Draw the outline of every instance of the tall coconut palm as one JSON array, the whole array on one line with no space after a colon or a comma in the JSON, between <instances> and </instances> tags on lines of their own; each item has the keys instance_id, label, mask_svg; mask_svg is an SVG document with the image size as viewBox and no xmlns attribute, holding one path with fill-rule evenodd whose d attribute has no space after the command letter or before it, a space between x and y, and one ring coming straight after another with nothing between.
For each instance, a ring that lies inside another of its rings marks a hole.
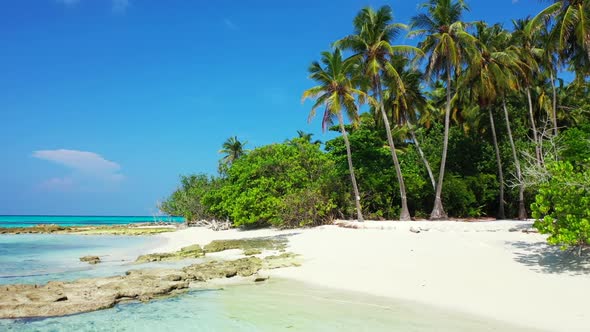
<instances>
[{"instance_id":1,"label":"tall coconut palm","mask_svg":"<svg viewBox=\"0 0 590 332\"><path fill-rule=\"evenodd\" d=\"M407 202L407 195L404 180L394 142L388 117L383 104L382 77L387 75L398 81L399 89L404 92L404 87L398 73L388 61L391 56L396 53L422 53L417 48L409 46L391 45L392 42L406 26L398 23L392 23L393 19L392 9L388 6L383 6L376 11L370 7L363 8L353 20L354 34L345 37L334 43L336 47L353 52L355 57L362 59L364 73L369 79L369 84L382 117L399 185L401 200L400 220L411 220Z\"/></svg>"},{"instance_id":2,"label":"tall coconut palm","mask_svg":"<svg viewBox=\"0 0 590 332\"><path fill-rule=\"evenodd\" d=\"M429 55L428 63L426 68L428 76L437 76L444 77L446 81L446 99L443 148L438 180L436 186L434 206L430 218L434 220L447 218L441 198L444 179L449 137L453 76L459 74L464 63L468 61L471 53L475 52L475 38L466 31L466 25L461 21L462 13L469 9L463 0L429 0L421 6L427 11L413 17L410 22L413 29L409 36L424 36L424 40L419 43L420 48Z\"/></svg>"},{"instance_id":3,"label":"tall coconut palm","mask_svg":"<svg viewBox=\"0 0 590 332\"><path fill-rule=\"evenodd\" d=\"M495 51L501 51L507 54L498 53L503 56L497 59L501 60L503 58L507 61L502 66L508 75L505 80L500 80L496 87L496 93L497 97L501 102L507 133L510 144L517 180L519 184L518 205L518 218L522 220L527 218L526 207L524 197L524 185L522 172L519 157L512 133L510 117L506 101L507 96L513 92L519 90L519 86L520 82L517 78L526 75L522 72L528 68L520 59L518 47L512 44L512 35L504 29L494 28L483 34L479 35L480 43ZM494 121L492 117L489 121Z\"/></svg>"},{"instance_id":4,"label":"tall coconut palm","mask_svg":"<svg viewBox=\"0 0 590 332\"><path fill-rule=\"evenodd\" d=\"M222 145L222 149L218 152L224 155L221 160L224 165L229 166L248 151L244 148L247 143L246 141L243 142L238 139L236 135L228 138Z\"/></svg>"},{"instance_id":5,"label":"tall coconut palm","mask_svg":"<svg viewBox=\"0 0 590 332\"><path fill-rule=\"evenodd\" d=\"M356 81L351 76L358 64L355 58L343 60L340 49L337 49L333 52L323 52L321 62L313 62L309 68L310 78L319 84L307 90L303 94L302 100L304 101L308 98L312 98L316 100L309 115L309 121L314 117L318 108L324 107L324 112L322 126L324 130L332 123L334 117L337 118L342 136L346 147L348 164L353 188L355 196L355 202L358 220L362 222L364 219L362 214L361 199L355 175L352 159L351 149L344 123L343 111L354 122L358 121L358 108L356 103L357 99L362 102L367 99L366 94L362 91L355 88Z\"/></svg>"},{"instance_id":6,"label":"tall coconut palm","mask_svg":"<svg viewBox=\"0 0 590 332\"><path fill-rule=\"evenodd\" d=\"M534 26L545 25L548 19L553 18L554 22L552 34L553 39L563 61L575 60L578 74L581 71L584 75L588 75L588 66L590 63L590 2L586 0L563 0L559 1L553 1L554 3L540 12L532 21Z\"/></svg>"},{"instance_id":7,"label":"tall coconut palm","mask_svg":"<svg viewBox=\"0 0 590 332\"><path fill-rule=\"evenodd\" d=\"M543 71L549 73L549 82L551 86L552 97L551 102L550 116L553 126L553 135L558 136L557 109L557 89L556 85L558 66L558 60L555 46L552 39L551 32L545 24L539 28L541 33L540 38L541 45L544 50L543 54L540 60L540 64ZM529 28L534 28L535 24L531 23Z\"/></svg>"},{"instance_id":8,"label":"tall coconut palm","mask_svg":"<svg viewBox=\"0 0 590 332\"><path fill-rule=\"evenodd\" d=\"M531 126L535 150L536 161L538 165L542 165L541 143L535 120L534 112L534 108L531 91L537 74L540 67L539 62L545 51L539 47L539 31L531 28L532 21L528 18L524 19L513 20L514 29L513 34L513 44L517 46L521 63L525 64L520 76L525 95L526 95Z\"/></svg>"},{"instance_id":9,"label":"tall coconut palm","mask_svg":"<svg viewBox=\"0 0 590 332\"><path fill-rule=\"evenodd\" d=\"M418 70L410 66L410 61L406 56L398 55L391 58L391 64L399 74L399 78L403 83L404 91L400 91L398 81L388 76L384 77L383 81L384 87L383 96L385 108L389 113L392 123L406 127L409 134L409 138L414 144L424 164L430 179L433 189L436 190L436 181L429 163L421 147L415 132L415 124L419 118L424 115L428 104L421 87L422 73Z\"/></svg>"},{"instance_id":10,"label":"tall coconut palm","mask_svg":"<svg viewBox=\"0 0 590 332\"><path fill-rule=\"evenodd\" d=\"M476 58L468 64L461 81L462 88L469 90L476 101L480 111L487 112L490 123L490 129L496 156L499 180L499 199L498 218L505 218L504 203L504 180L502 164L495 126L493 111L495 101L499 99L508 91L516 89L517 83L515 75L521 70L522 66L515 48L511 46L507 46L511 35L498 24L488 27L483 21L476 24L479 52Z\"/></svg>"}]
</instances>

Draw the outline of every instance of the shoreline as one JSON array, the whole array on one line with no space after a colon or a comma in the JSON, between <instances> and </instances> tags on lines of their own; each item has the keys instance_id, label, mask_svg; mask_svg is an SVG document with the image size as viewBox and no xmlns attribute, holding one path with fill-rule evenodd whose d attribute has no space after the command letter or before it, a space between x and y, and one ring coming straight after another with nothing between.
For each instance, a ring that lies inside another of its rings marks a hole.
<instances>
[{"instance_id":1,"label":"shoreline","mask_svg":"<svg viewBox=\"0 0 590 332\"><path fill-rule=\"evenodd\" d=\"M137 250L127 251L138 254L169 253L197 244L203 246L217 240L238 240L281 236L288 239L285 250L299 255L301 265L261 271L264 275L274 279L294 281L331 290L368 295L410 304L421 305L451 313L463 314L523 328L550 331L585 331L590 324L590 316L584 311L586 299L582 291L590 281L590 259L577 257L545 244L546 236L536 233L532 228L532 221L517 221L507 220L474 222L470 221L368 221L361 223L341 220L332 225L299 229L271 229L243 230L235 229L216 231L200 227L192 227L149 236L149 245ZM244 257L244 251L232 249L206 254L211 258L225 261ZM257 256L264 259L267 253ZM232 283L239 280L226 281Z\"/></svg>"},{"instance_id":2,"label":"shoreline","mask_svg":"<svg viewBox=\"0 0 590 332\"><path fill-rule=\"evenodd\" d=\"M175 231L180 228L179 225L168 223L156 224L138 223L136 224L99 225L65 226L54 224L41 224L25 227L0 227L0 235L44 234L61 234L84 235L127 235L132 236L153 235Z\"/></svg>"},{"instance_id":3,"label":"shoreline","mask_svg":"<svg viewBox=\"0 0 590 332\"><path fill-rule=\"evenodd\" d=\"M401 222L397 221L368 221L364 223L338 222L346 227L332 225L306 229L279 230L269 229L242 231L238 230L216 231L200 228L192 228L156 235L168 241L161 246L154 248L151 252L170 252L192 244L201 244L220 239L234 239L286 235L289 240L287 250L302 256L302 266L269 271L269 276L305 282L317 286L391 298L482 317L527 328L556 331L585 331L590 324L590 315L585 311L586 296L581 292L590 282L590 262L578 259L545 244L545 236L529 231L532 221L502 221L482 222L428 221Z\"/></svg>"}]
</instances>

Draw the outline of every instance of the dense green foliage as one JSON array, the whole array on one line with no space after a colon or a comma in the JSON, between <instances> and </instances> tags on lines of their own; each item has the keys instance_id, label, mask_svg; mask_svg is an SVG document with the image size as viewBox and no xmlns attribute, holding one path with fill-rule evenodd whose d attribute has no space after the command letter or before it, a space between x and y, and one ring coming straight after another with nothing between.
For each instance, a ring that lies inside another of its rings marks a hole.
<instances>
[{"instance_id":1,"label":"dense green foliage","mask_svg":"<svg viewBox=\"0 0 590 332\"><path fill-rule=\"evenodd\" d=\"M317 144L312 144L302 139L294 139L285 143L268 145L255 149L250 153L235 161L218 191L214 192L209 202L211 203L210 210L218 215L230 218L236 226L245 225L264 225L269 224L289 227L320 223L328 218L335 206L330 196L330 185L332 164Z\"/></svg>"},{"instance_id":2,"label":"dense green foliage","mask_svg":"<svg viewBox=\"0 0 590 332\"><path fill-rule=\"evenodd\" d=\"M546 182L540 184L535 201L532 205L533 217L537 219L535 226L541 233L549 234L548 243L560 246L564 249L571 246L581 248L590 245L590 168L580 166L575 168L570 162L555 162L547 166L549 177Z\"/></svg>"},{"instance_id":3,"label":"dense green foliage","mask_svg":"<svg viewBox=\"0 0 590 332\"><path fill-rule=\"evenodd\" d=\"M475 217L526 218L532 211L539 231L551 234L550 241L561 246L588 244L588 186L590 151L590 106L588 77L590 70L590 30L582 17L590 16L589 1L556 1L532 19L516 19L510 29L492 22L463 22L462 17L469 8L463 0L428 0L412 19L409 34L420 38L416 47L395 44L407 26L394 21L393 11L389 6L362 9L353 20L351 33L336 41L333 50L322 52L320 61L312 62L308 73L316 85L304 92L303 99L313 99L310 117L319 109L323 110L322 126L341 135L324 143L311 142L311 135L299 132L297 138L247 151L235 136L223 144L219 176L212 178L203 175L183 177L181 186L162 205L162 211L192 219L204 218L229 219L237 226L269 226L290 227L319 224L334 218L406 219L413 218Z\"/></svg>"},{"instance_id":4,"label":"dense green foliage","mask_svg":"<svg viewBox=\"0 0 590 332\"><path fill-rule=\"evenodd\" d=\"M161 211L170 215L182 216L188 220L201 220L213 218L214 216L210 211L209 206L204 203L205 196L217 189L219 184L220 180L201 174L197 175L181 176L181 187L176 190L172 195L159 206Z\"/></svg>"},{"instance_id":5,"label":"dense green foliage","mask_svg":"<svg viewBox=\"0 0 590 332\"><path fill-rule=\"evenodd\" d=\"M230 219L235 226L246 226L250 227L272 225L283 227L294 227L320 224L329 220L335 215L337 199L342 198L335 194L343 190L335 180L334 173L334 164L327 154L320 150L320 144L314 144L303 138L295 138L283 143L269 145L257 148L235 160L222 177L214 179L202 175L183 177L182 186L173 193L161 206L161 210L169 214L182 215L188 220L213 219Z\"/></svg>"},{"instance_id":6,"label":"dense green foliage","mask_svg":"<svg viewBox=\"0 0 590 332\"><path fill-rule=\"evenodd\" d=\"M542 167L533 168L531 176L531 186L536 192L535 202L531 205L532 215L536 220L534 225L542 234L549 234L548 243L558 245L563 249L571 247L577 248L579 254L584 246L590 246L590 126L582 125L578 127L573 127L561 132L549 148L553 150L550 154L552 158Z\"/></svg>"}]
</instances>

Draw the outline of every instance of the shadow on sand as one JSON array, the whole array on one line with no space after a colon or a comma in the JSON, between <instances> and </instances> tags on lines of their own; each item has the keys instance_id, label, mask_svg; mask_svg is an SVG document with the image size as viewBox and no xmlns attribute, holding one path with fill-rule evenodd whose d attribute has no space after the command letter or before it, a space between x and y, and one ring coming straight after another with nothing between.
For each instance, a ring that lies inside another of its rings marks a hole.
<instances>
[{"instance_id":1,"label":"shadow on sand","mask_svg":"<svg viewBox=\"0 0 590 332\"><path fill-rule=\"evenodd\" d=\"M558 247L548 245L544 242L529 243L520 241L514 242L507 242L507 244L513 247L516 261L527 266L532 270L541 273L579 275L590 274L590 257L587 252L582 252L581 256L576 255L578 250L574 251L569 250L563 251Z\"/></svg>"}]
</instances>

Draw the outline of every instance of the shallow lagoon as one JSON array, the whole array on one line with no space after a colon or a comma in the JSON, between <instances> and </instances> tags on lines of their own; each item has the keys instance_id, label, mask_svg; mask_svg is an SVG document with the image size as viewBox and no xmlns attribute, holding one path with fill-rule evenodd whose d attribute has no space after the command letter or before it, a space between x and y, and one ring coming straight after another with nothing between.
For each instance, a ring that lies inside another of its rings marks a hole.
<instances>
[{"instance_id":1,"label":"shallow lagoon","mask_svg":"<svg viewBox=\"0 0 590 332\"><path fill-rule=\"evenodd\" d=\"M135 259L138 254L147 250L157 244L157 238L151 237L99 236L40 234L26 234L24 235L0 235L0 284L17 283L44 283L51 280L69 280L77 278L109 275L130 268L125 266ZM79 258L86 255L99 255L104 263L96 265L80 262Z\"/></svg>"},{"instance_id":2,"label":"shallow lagoon","mask_svg":"<svg viewBox=\"0 0 590 332\"><path fill-rule=\"evenodd\" d=\"M247 331L450 331L527 331L521 329L479 318L454 313L406 302L352 293L320 288L292 281L272 279L268 282L254 285L227 286L223 289L209 290L195 290L177 297L156 300L146 304L140 303L121 304L111 309L76 315L44 319L0 320L0 331ZM143 237L89 236L63 235L18 235L0 238L0 271L5 277L0 278L1 283L33 282L40 283L50 280L74 279L82 277L117 274L138 266L130 266L128 262L153 245L154 238ZM78 257L86 254L105 255L106 263L93 266L78 262ZM22 264L17 263L23 259L29 262ZM6 277L9 272L13 277Z\"/></svg>"}]
</instances>

